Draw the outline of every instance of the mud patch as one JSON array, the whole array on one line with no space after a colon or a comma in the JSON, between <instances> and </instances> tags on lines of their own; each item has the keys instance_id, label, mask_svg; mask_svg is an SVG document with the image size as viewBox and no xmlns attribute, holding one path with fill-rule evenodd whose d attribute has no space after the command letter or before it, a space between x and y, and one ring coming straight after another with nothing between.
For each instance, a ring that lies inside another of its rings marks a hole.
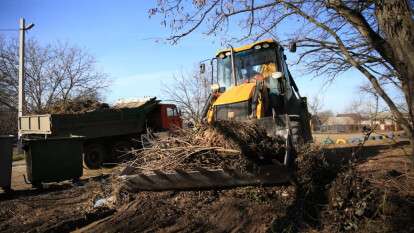
<instances>
[{"instance_id":1,"label":"mud patch","mask_svg":"<svg viewBox=\"0 0 414 233\"><path fill-rule=\"evenodd\" d=\"M283 215L287 207L291 204L294 193L294 189L290 186L285 187L259 188L249 187L218 191L169 192L142 192L137 194L132 201L119 207L117 213L98 224L80 231L81 232L100 232L104 231L109 232L166 232L265 232L270 229L273 219Z\"/></svg>"},{"instance_id":2,"label":"mud patch","mask_svg":"<svg viewBox=\"0 0 414 233\"><path fill-rule=\"evenodd\" d=\"M98 182L94 181L86 183L84 186L56 191L47 191L34 195L23 195L11 200L5 200L0 202L0 232L69 232L80 227L107 216L113 213L113 210L105 207L99 208L94 208L94 201L102 196L111 194L111 187L109 183L105 182Z\"/></svg>"}]
</instances>

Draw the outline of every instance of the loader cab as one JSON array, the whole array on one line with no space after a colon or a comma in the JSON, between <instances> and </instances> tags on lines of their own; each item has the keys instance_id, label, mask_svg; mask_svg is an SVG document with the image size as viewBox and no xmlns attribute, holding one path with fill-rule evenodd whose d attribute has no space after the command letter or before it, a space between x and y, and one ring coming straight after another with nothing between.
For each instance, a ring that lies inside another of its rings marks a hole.
<instances>
[{"instance_id":1,"label":"loader cab","mask_svg":"<svg viewBox=\"0 0 414 233\"><path fill-rule=\"evenodd\" d=\"M238 48L219 51L216 57L216 77L212 79L213 84L217 84L219 92L224 92L235 86L238 86L247 83L254 83L258 80L264 80L271 93L279 95L287 95L286 97L290 97L292 93L291 88L289 74L283 52L283 48L276 42L272 40L266 40ZM233 72L233 68L234 66L234 75Z\"/></svg>"},{"instance_id":2,"label":"loader cab","mask_svg":"<svg viewBox=\"0 0 414 233\"><path fill-rule=\"evenodd\" d=\"M292 85L293 80L287 67L283 49L278 43L272 40L267 40L236 48L232 48L219 51L216 56L215 61L212 65L213 73L211 78L213 98L210 102L212 103L210 110L206 110L206 114L210 122L214 120L245 120L255 118L261 118L290 113L292 108L288 107L289 103L295 97Z\"/></svg>"},{"instance_id":3,"label":"loader cab","mask_svg":"<svg viewBox=\"0 0 414 233\"><path fill-rule=\"evenodd\" d=\"M236 48L229 46L230 48L218 52L215 58L211 59L211 93L202 112L203 119L210 123L223 120L236 120L240 121L251 120L263 125L267 130L269 135L281 134L285 134L286 128L290 128L290 122L296 127L300 127L300 134L302 134L305 142L311 140L309 126L309 114L307 108L306 98L300 96L298 88L293 79L290 73L287 65L283 47L279 45L276 41L270 39L262 41ZM201 71L205 70L205 66L200 66Z\"/></svg>"}]
</instances>

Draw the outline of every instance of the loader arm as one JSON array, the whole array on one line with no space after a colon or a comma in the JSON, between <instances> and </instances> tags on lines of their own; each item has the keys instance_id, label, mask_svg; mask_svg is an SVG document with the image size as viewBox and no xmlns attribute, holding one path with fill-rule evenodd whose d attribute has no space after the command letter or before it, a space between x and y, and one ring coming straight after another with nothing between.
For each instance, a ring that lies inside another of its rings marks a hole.
<instances>
[{"instance_id":1,"label":"loader arm","mask_svg":"<svg viewBox=\"0 0 414 233\"><path fill-rule=\"evenodd\" d=\"M204 106L202 111L201 118L204 119L207 117L207 114L210 107L212 103L213 99L213 93L210 93Z\"/></svg>"}]
</instances>

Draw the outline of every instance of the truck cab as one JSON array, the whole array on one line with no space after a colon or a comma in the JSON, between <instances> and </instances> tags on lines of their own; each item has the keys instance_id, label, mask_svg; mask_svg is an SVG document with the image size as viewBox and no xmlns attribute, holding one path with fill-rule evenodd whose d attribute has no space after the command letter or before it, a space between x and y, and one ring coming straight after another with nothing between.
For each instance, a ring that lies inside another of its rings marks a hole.
<instances>
[{"instance_id":1,"label":"truck cab","mask_svg":"<svg viewBox=\"0 0 414 233\"><path fill-rule=\"evenodd\" d=\"M158 104L153 111L149 120L148 125L156 132L168 131L173 130L177 128L182 128L182 122L181 115L177 107L173 104Z\"/></svg>"}]
</instances>

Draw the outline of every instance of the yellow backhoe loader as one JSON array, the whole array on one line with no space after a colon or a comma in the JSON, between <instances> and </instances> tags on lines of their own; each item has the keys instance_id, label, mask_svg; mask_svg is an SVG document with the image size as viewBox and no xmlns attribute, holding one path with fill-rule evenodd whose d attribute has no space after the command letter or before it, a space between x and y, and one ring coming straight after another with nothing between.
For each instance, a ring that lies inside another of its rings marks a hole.
<instances>
[{"instance_id":1,"label":"yellow backhoe loader","mask_svg":"<svg viewBox=\"0 0 414 233\"><path fill-rule=\"evenodd\" d=\"M213 123L217 121L253 121L265 128L269 136L280 136L285 139L286 145L284 158L280 159L269 164L259 166L253 171L247 173L234 169L209 169L201 168L190 171L175 170L170 172L154 171L146 174L130 175L124 177L129 188L135 190L169 190L204 189L250 185L272 185L286 182L291 179L294 151L297 146L310 141L312 137L310 129L310 115L307 108L306 98L300 96L299 91L286 64L286 57L281 46L275 40L265 40L237 48L232 47L218 52L215 58L210 60L211 70L211 93L203 110L203 116L208 123ZM204 62L200 66L200 74L206 73L206 66Z\"/></svg>"},{"instance_id":2,"label":"yellow backhoe loader","mask_svg":"<svg viewBox=\"0 0 414 233\"><path fill-rule=\"evenodd\" d=\"M297 86L288 68L283 47L273 40L269 39L237 48L230 48L218 52L215 58L211 60L211 66L213 70L210 82L212 91L203 110L203 115L209 123L222 120L254 121L265 128L270 136L279 135L286 139L290 147L296 147L312 140L310 125L310 115L308 111L306 97L301 97ZM284 162L286 166L292 161L288 154ZM201 73L205 73L205 65L201 63L200 68Z\"/></svg>"}]
</instances>

